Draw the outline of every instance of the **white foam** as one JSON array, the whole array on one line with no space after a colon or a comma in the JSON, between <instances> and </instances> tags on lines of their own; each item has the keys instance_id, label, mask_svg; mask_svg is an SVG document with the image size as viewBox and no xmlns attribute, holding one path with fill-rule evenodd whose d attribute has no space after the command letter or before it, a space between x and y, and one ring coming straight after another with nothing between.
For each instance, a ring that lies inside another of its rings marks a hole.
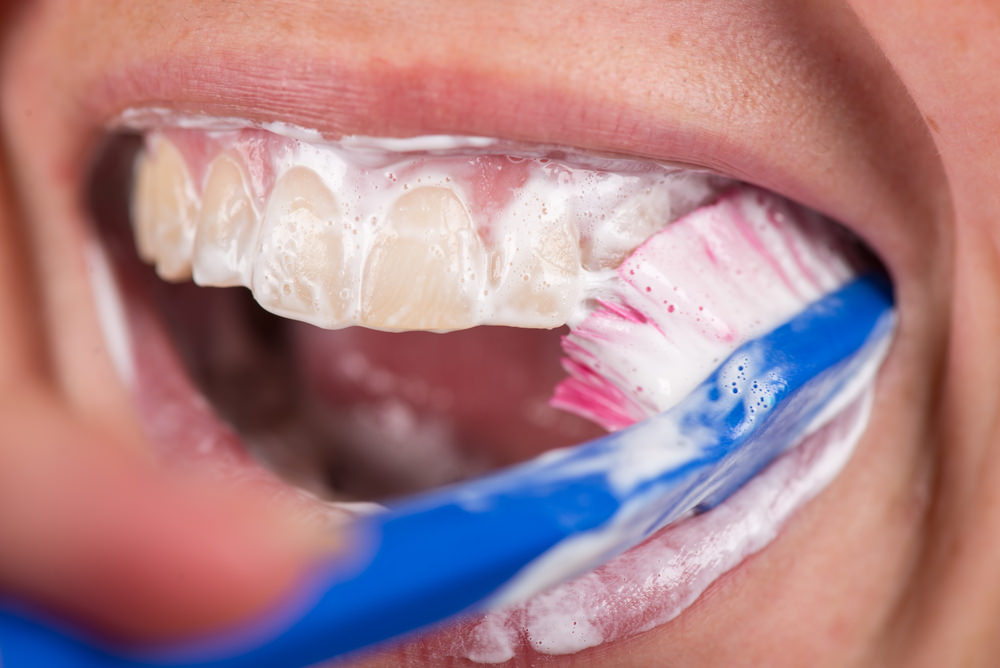
<instances>
[{"instance_id":1,"label":"white foam","mask_svg":"<svg viewBox=\"0 0 1000 668\"><path fill-rule=\"evenodd\" d=\"M90 241L85 248L85 255L95 307L106 348L116 372L121 380L127 385L132 385L135 377L132 344L121 294L104 250L97 241Z\"/></svg>"}]
</instances>

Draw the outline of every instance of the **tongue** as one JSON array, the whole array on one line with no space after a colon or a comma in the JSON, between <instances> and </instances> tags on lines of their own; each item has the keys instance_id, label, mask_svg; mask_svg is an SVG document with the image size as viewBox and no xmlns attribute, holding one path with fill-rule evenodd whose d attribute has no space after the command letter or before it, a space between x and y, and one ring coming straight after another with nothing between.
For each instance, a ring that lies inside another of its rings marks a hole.
<instances>
[{"instance_id":1,"label":"tongue","mask_svg":"<svg viewBox=\"0 0 1000 668\"><path fill-rule=\"evenodd\" d=\"M337 444L338 457L379 468L379 477L395 478L394 487L421 487L445 482L498 466L524 460L550 448L577 443L605 432L594 424L549 406L553 388L566 376L560 365L559 342L565 331L483 327L444 334L425 332L386 333L358 328L329 331L294 322L291 335L299 369L311 401Z\"/></svg>"}]
</instances>

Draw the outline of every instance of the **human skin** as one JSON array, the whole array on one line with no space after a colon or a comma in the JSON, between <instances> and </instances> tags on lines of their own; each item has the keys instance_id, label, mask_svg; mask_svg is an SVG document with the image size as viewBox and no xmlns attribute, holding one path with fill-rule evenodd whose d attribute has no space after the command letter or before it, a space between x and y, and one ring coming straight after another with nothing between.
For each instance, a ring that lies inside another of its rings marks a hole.
<instances>
[{"instance_id":1,"label":"human skin","mask_svg":"<svg viewBox=\"0 0 1000 668\"><path fill-rule=\"evenodd\" d=\"M88 225L79 193L104 124L124 108L145 105L294 123L340 135L474 134L556 143L705 166L776 191L840 220L867 241L891 271L899 304L899 333L881 375L872 422L846 469L823 494L800 510L774 543L720 580L675 621L637 637L561 659L583 665L753 665L989 665L997 653L1000 458L995 383L1000 376L1000 266L996 236L1000 229L1000 45L1000 9L984 1L696 0L613 2L187 2L51 1L18 4L6 12L0 55L3 168L0 217L0 588L35 598L95 628L118 635L165 638L247 616L271 600L315 555L335 548L288 508L248 483L219 484L151 457L131 404L104 351L82 257Z\"/></svg>"}]
</instances>

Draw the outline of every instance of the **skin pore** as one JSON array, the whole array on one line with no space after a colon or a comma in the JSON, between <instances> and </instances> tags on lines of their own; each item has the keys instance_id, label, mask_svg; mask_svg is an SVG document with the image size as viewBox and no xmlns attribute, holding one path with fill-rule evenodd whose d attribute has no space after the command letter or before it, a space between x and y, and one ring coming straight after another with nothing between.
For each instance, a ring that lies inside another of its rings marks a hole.
<instances>
[{"instance_id":1,"label":"skin pore","mask_svg":"<svg viewBox=\"0 0 1000 668\"><path fill-rule=\"evenodd\" d=\"M864 239L885 262L897 291L901 328L880 378L873 419L850 464L831 486L798 513L773 544L715 583L695 605L669 624L628 640L553 660L593 665L713 665L987 665L996 653L1000 474L994 384L998 375L1000 184L998 11L987 0L858 2L774 0L588 2L220 2L129 3L40 0L15 4L0 23L0 532L0 590L29 595L103 632L166 638L247 616L268 602L316 555L341 547L273 489L171 465L154 456L106 353L86 275L89 226L80 192L106 123L127 107L149 106L302 125L333 135L472 134L567 145L702 166L768 188L841 221Z\"/></svg>"}]
</instances>

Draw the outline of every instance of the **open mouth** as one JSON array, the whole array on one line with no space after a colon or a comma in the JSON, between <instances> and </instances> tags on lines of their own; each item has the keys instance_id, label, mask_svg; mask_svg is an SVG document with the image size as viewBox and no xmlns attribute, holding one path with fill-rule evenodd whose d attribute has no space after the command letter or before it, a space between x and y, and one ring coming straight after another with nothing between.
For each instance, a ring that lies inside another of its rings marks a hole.
<instances>
[{"instance_id":1,"label":"open mouth","mask_svg":"<svg viewBox=\"0 0 1000 668\"><path fill-rule=\"evenodd\" d=\"M270 479L278 493L301 495L304 511L327 515L335 523L393 497L460 480L625 426L667 409L741 343L781 323L810 300L841 284L872 259L857 241L832 222L775 195L708 172L576 151L478 138L353 139L334 143L294 127L166 115L151 109L126 116L127 131L113 139L96 170L93 208L116 279L96 286L110 348L164 460ZM677 617L717 579L771 542L790 515L820 491L845 464L867 421L871 387L717 509L680 522L593 573L524 602L458 623L395 650L398 658L527 664L540 654L565 656L638 634ZM666 330L655 323L668 315L677 323ZM124 197L106 197L111 182Z\"/></svg>"}]
</instances>

